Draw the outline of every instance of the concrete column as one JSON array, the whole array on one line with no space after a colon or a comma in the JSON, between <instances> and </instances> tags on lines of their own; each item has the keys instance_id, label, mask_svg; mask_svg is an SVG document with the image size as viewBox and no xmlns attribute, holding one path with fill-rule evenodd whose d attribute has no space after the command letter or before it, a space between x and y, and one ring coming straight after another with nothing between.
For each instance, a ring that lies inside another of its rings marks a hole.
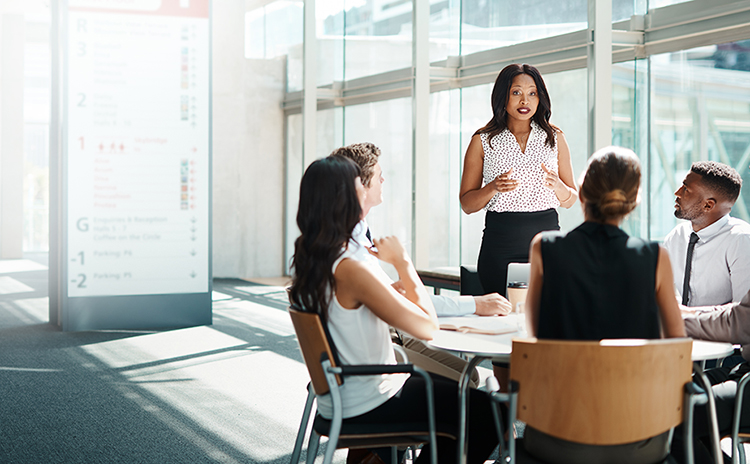
<instances>
[{"instance_id":1,"label":"concrete column","mask_svg":"<svg viewBox=\"0 0 750 464\"><path fill-rule=\"evenodd\" d=\"M23 258L23 168L24 146L24 107L23 102L25 26L24 16L20 14L3 14L0 19L0 202L0 258L6 259Z\"/></svg>"},{"instance_id":2,"label":"concrete column","mask_svg":"<svg viewBox=\"0 0 750 464\"><path fill-rule=\"evenodd\" d=\"M283 274L283 228L284 168L283 111L281 107L284 91L284 61L280 59L246 59L244 53L246 0L222 0L212 2L213 139L213 276L218 277L276 277Z\"/></svg>"},{"instance_id":3,"label":"concrete column","mask_svg":"<svg viewBox=\"0 0 750 464\"><path fill-rule=\"evenodd\" d=\"M593 42L588 48L588 98L589 120L589 154L600 148L611 145L612 121L612 9L611 1L588 0L588 13L589 31Z\"/></svg>"}]
</instances>

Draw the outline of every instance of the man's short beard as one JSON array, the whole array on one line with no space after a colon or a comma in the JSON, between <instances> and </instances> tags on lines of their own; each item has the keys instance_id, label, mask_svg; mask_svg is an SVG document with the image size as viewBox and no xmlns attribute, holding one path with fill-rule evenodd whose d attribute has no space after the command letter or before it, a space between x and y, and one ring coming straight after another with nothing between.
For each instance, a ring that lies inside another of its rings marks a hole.
<instances>
[{"instance_id":1,"label":"man's short beard","mask_svg":"<svg viewBox=\"0 0 750 464\"><path fill-rule=\"evenodd\" d=\"M674 216L679 219L689 220L691 221L698 218L703 214L701 209L699 205L694 205L696 206L688 210L682 209L682 208L674 210Z\"/></svg>"}]
</instances>

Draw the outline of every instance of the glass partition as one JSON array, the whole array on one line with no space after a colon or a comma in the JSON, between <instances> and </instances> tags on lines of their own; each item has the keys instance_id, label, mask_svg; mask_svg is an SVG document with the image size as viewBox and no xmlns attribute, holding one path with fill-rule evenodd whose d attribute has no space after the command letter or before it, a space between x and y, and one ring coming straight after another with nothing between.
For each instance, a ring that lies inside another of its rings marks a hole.
<instances>
[{"instance_id":1,"label":"glass partition","mask_svg":"<svg viewBox=\"0 0 750 464\"><path fill-rule=\"evenodd\" d=\"M454 90L432 93L430 101L429 189L430 207L428 237L420 237L420 241L428 238L430 251L428 267L459 266L460 262L460 224L462 213L459 201L459 193L463 155L460 142L460 90Z\"/></svg>"},{"instance_id":2,"label":"glass partition","mask_svg":"<svg viewBox=\"0 0 750 464\"><path fill-rule=\"evenodd\" d=\"M461 89L461 129L460 150L461 172L463 168L463 161L465 152L475 131L484 126L492 117L492 113L490 100L493 84L485 84ZM476 265L484 226L484 210L468 215L461 211L460 222L460 248L461 252L460 263L467 265Z\"/></svg>"},{"instance_id":3,"label":"glass partition","mask_svg":"<svg viewBox=\"0 0 750 464\"><path fill-rule=\"evenodd\" d=\"M553 7L547 0L536 0L520 2L513 0L462 0L461 38L461 54L467 54L558 35L587 28L588 14L588 0L556 0ZM554 14L550 13L554 8Z\"/></svg>"},{"instance_id":4,"label":"glass partition","mask_svg":"<svg viewBox=\"0 0 750 464\"><path fill-rule=\"evenodd\" d=\"M550 122L562 130L570 150L575 182L578 182L580 175L584 170L589 156L587 145L588 136L587 105L587 71L581 69L544 75L545 83L548 89L552 105L552 114ZM583 218L580 204L576 203L568 209L558 208L561 230L569 230L574 228L582 222Z\"/></svg>"},{"instance_id":5,"label":"glass partition","mask_svg":"<svg viewBox=\"0 0 750 464\"><path fill-rule=\"evenodd\" d=\"M288 55L287 69L287 92L302 90L302 56L304 5L304 1L277 0L247 11L245 15L245 57L252 59L270 59Z\"/></svg>"},{"instance_id":6,"label":"glass partition","mask_svg":"<svg viewBox=\"0 0 750 464\"><path fill-rule=\"evenodd\" d=\"M343 140L343 134L344 122L343 124L344 111L343 107L329 109L318 111L317 116L317 143L316 158L328 156L333 150L344 145Z\"/></svg>"},{"instance_id":7,"label":"glass partition","mask_svg":"<svg viewBox=\"0 0 750 464\"><path fill-rule=\"evenodd\" d=\"M621 226L628 234L647 238L649 234L649 218L650 206L648 200L650 196L650 181L648 155L648 106L647 92L648 72L648 60L642 59L613 65L612 144L629 148L634 151L641 161L641 181L640 204L625 220Z\"/></svg>"},{"instance_id":8,"label":"glass partition","mask_svg":"<svg viewBox=\"0 0 750 464\"><path fill-rule=\"evenodd\" d=\"M709 46L660 55L651 56L651 132L651 160L653 191L650 197L652 212L650 224L652 238L661 239L678 223L674 216L674 192L680 185L691 164L700 160L713 160L727 164L738 170L746 185L750 178L750 76L750 40ZM731 214L749 222L750 188L743 188Z\"/></svg>"},{"instance_id":9,"label":"glass partition","mask_svg":"<svg viewBox=\"0 0 750 464\"><path fill-rule=\"evenodd\" d=\"M345 27L348 13L354 3L350 0L328 0L316 2L316 29L318 42L317 61L317 84L322 87L337 81L343 81L345 77L344 73Z\"/></svg>"},{"instance_id":10,"label":"glass partition","mask_svg":"<svg viewBox=\"0 0 750 464\"><path fill-rule=\"evenodd\" d=\"M459 55L459 49L461 18L461 2L456 0L444 1L446 0L431 1L429 34L430 48L429 58L431 62L443 60L450 56L455 56Z\"/></svg>"},{"instance_id":11,"label":"glass partition","mask_svg":"<svg viewBox=\"0 0 750 464\"><path fill-rule=\"evenodd\" d=\"M411 248L412 225L412 178L413 168L412 163L411 98L403 98L347 107L344 116L344 144L363 142L372 142L381 149L380 163L385 181L383 188L383 204L370 212L367 219L375 238L387 235L395 235L405 244L407 251Z\"/></svg>"},{"instance_id":12,"label":"glass partition","mask_svg":"<svg viewBox=\"0 0 750 464\"><path fill-rule=\"evenodd\" d=\"M350 0L351 7L347 9L345 21L344 61L345 75L347 80L412 66L412 0L380 0L356 1Z\"/></svg>"}]
</instances>

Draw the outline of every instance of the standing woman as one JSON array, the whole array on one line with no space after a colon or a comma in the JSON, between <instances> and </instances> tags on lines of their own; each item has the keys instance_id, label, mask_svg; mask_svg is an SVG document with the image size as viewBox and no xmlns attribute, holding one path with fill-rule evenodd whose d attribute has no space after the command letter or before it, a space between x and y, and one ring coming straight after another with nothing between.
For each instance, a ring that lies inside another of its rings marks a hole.
<instances>
[{"instance_id":1,"label":"standing woman","mask_svg":"<svg viewBox=\"0 0 750 464\"><path fill-rule=\"evenodd\" d=\"M486 212L485 227L478 262L478 273L484 292L506 294L507 265L512 262L528 262L530 241L538 233L545 230L560 230L556 206L568 208L575 203L577 196L569 148L562 132L550 124L551 102L544 82L537 68L527 64L511 64L501 71L494 86L491 98L493 117L486 125L475 132L466 151L460 193L460 200L464 213L471 214L484 208Z\"/></svg>"}]
</instances>

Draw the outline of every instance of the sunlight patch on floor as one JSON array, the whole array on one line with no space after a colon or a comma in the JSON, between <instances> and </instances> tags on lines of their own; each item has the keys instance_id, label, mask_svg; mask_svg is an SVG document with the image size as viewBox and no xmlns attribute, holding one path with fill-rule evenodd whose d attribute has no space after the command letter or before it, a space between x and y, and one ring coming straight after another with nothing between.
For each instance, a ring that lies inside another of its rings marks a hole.
<instances>
[{"instance_id":1,"label":"sunlight patch on floor","mask_svg":"<svg viewBox=\"0 0 750 464\"><path fill-rule=\"evenodd\" d=\"M288 455L291 451L307 393L308 374L304 364L273 352L266 351L210 327L196 327L114 340L82 347L87 353L105 364L119 369L118 377L113 378L123 396L135 402L164 423L188 437L194 437L207 431L220 437L254 461L267 461ZM195 443L209 453L221 453L204 440Z\"/></svg>"},{"instance_id":2,"label":"sunlight patch on floor","mask_svg":"<svg viewBox=\"0 0 750 464\"><path fill-rule=\"evenodd\" d=\"M0 276L0 294L12 294L28 292L32 292L35 290L33 288L9 276Z\"/></svg>"},{"instance_id":3,"label":"sunlight patch on floor","mask_svg":"<svg viewBox=\"0 0 750 464\"><path fill-rule=\"evenodd\" d=\"M289 315L286 310L278 309L253 302L244 301L218 302L214 302L213 309L216 314L231 319L237 322L281 336L290 336L295 335L294 329Z\"/></svg>"},{"instance_id":4,"label":"sunlight patch on floor","mask_svg":"<svg viewBox=\"0 0 750 464\"><path fill-rule=\"evenodd\" d=\"M8 273L32 271L36 271L47 270L47 266L41 264L31 260L25 259L19 259L15 260L0 260L0 273Z\"/></svg>"}]
</instances>

